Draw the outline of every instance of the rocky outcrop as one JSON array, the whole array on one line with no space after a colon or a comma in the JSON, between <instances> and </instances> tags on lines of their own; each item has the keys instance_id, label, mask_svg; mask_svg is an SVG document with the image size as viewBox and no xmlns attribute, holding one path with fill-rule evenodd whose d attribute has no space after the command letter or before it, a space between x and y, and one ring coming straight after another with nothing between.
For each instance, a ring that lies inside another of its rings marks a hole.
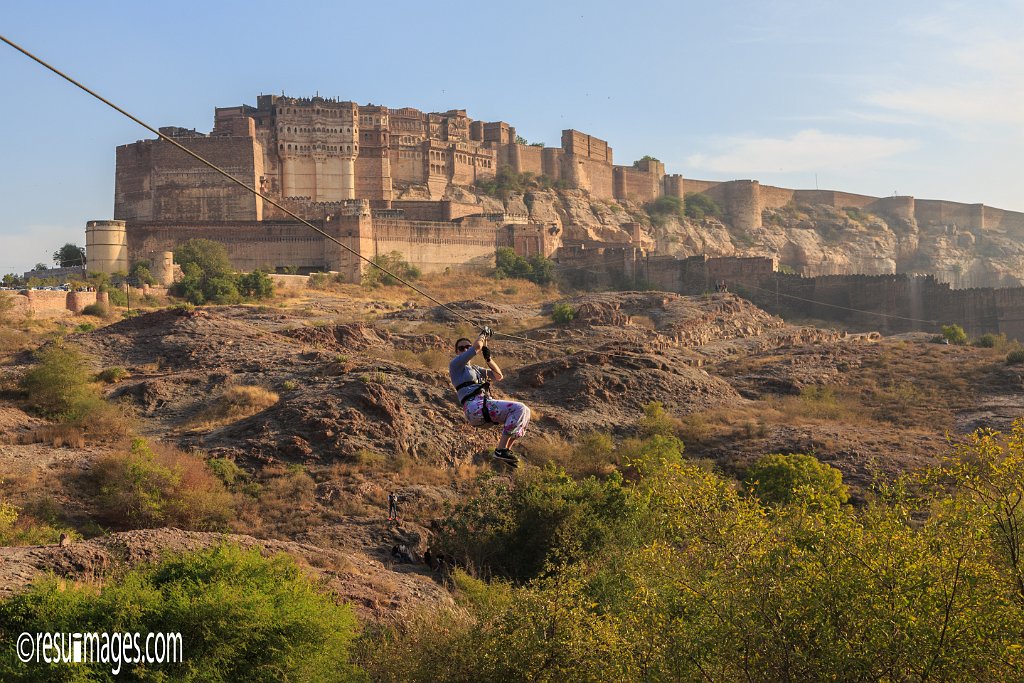
<instances>
[{"instance_id":1,"label":"rocky outcrop","mask_svg":"<svg viewBox=\"0 0 1024 683\"><path fill-rule=\"evenodd\" d=\"M703 254L710 256L765 256L777 258L781 267L807 276L857 274L919 273L932 275L955 288L1024 286L1024 244L998 232L970 229L950 223L920 225L912 218L874 214L858 209L839 209L824 205L794 205L763 211L761 228L743 230L719 218L709 217L699 220L669 215L649 216L642 204L629 201L596 200L583 190L537 190L511 195L505 200L505 210L520 213L526 208L532 220L559 226L563 242L597 241L618 244L628 243L681 257ZM634 241L629 224L641 223L640 243Z\"/></svg>"}]
</instances>

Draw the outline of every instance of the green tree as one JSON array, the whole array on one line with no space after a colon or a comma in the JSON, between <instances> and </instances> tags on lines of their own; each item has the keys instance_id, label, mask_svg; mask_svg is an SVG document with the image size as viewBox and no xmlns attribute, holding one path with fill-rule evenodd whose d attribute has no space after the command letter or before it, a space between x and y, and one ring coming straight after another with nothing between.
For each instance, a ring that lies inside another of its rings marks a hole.
<instances>
[{"instance_id":1,"label":"green tree","mask_svg":"<svg viewBox=\"0 0 1024 683\"><path fill-rule=\"evenodd\" d=\"M966 345L968 342L968 336L963 328L955 323L947 326L942 326L942 335L950 344L959 345Z\"/></svg>"},{"instance_id":2,"label":"green tree","mask_svg":"<svg viewBox=\"0 0 1024 683\"><path fill-rule=\"evenodd\" d=\"M386 270L398 277L408 281L414 281L422 275L420 269L408 263L404 258L401 252L393 251L388 254L377 255L371 259L372 265L366 268L362 276L362 282L364 286L374 287L379 285L392 286L401 284L398 279L384 270Z\"/></svg>"},{"instance_id":3,"label":"green tree","mask_svg":"<svg viewBox=\"0 0 1024 683\"><path fill-rule=\"evenodd\" d=\"M650 155L645 155L633 163L633 168L639 168L642 162L647 161L660 162L660 160Z\"/></svg>"},{"instance_id":4,"label":"green tree","mask_svg":"<svg viewBox=\"0 0 1024 683\"><path fill-rule=\"evenodd\" d=\"M24 375L21 381L22 388L27 392L29 405L47 417L68 418L81 412L85 406L98 399L97 393L91 382L93 373L81 353L75 349L60 342L55 342L35 352L37 364Z\"/></svg>"},{"instance_id":5,"label":"green tree","mask_svg":"<svg viewBox=\"0 0 1024 683\"><path fill-rule=\"evenodd\" d=\"M246 297L258 299L265 299L273 297L274 291L274 284L268 274L260 270L256 270L247 274L243 274L238 277L238 289L241 295Z\"/></svg>"},{"instance_id":6,"label":"green tree","mask_svg":"<svg viewBox=\"0 0 1024 683\"><path fill-rule=\"evenodd\" d=\"M84 266L86 262L86 254L85 249L71 243L67 243L53 253L52 260L61 267Z\"/></svg>"},{"instance_id":7,"label":"green tree","mask_svg":"<svg viewBox=\"0 0 1024 683\"><path fill-rule=\"evenodd\" d=\"M553 306L552 313L552 319L557 324L564 325L569 323L574 319L575 313L575 309L570 303L557 303Z\"/></svg>"},{"instance_id":8,"label":"green tree","mask_svg":"<svg viewBox=\"0 0 1024 683\"><path fill-rule=\"evenodd\" d=\"M538 255L532 256L528 259L519 255L510 247L499 247L495 253L495 278L511 278L526 279L542 285L548 284L554 280L554 262L544 256Z\"/></svg>"},{"instance_id":9,"label":"green tree","mask_svg":"<svg viewBox=\"0 0 1024 683\"><path fill-rule=\"evenodd\" d=\"M132 681L308 681L312 682L365 681L365 675L348 660L358 623L350 607L319 591L290 557L280 554L264 559L257 548L246 550L233 546L222 546L165 559L156 565L137 568L100 587L55 580L40 580L28 591L0 603L0 631L10 635L23 632L101 632L182 633L181 662L156 666L123 665ZM47 665L20 662L11 647L0 655L0 678L7 681L117 681L109 664L70 663Z\"/></svg>"},{"instance_id":10,"label":"green tree","mask_svg":"<svg viewBox=\"0 0 1024 683\"><path fill-rule=\"evenodd\" d=\"M824 504L837 506L846 503L849 498L848 490L842 483L841 472L828 464L822 463L812 456L801 454L771 454L761 458L747 471L744 484L747 491L754 494L765 504L784 505L794 501L802 488L807 488L814 492Z\"/></svg>"},{"instance_id":11,"label":"green tree","mask_svg":"<svg viewBox=\"0 0 1024 683\"><path fill-rule=\"evenodd\" d=\"M134 263L128 273L130 277L137 279L139 283L144 284L153 285L157 284L157 280L153 275L151 269L151 261L147 259L142 259Z\"/></svg>"},{"instance_id":12,"label":"green tree","mask_svg":"<svg viewBox=\"0 0 1024 683\"><path fill-rule=\"evenodd\" d=\"M622 476L614 475L605 481L591 477L576 482L560 468L549 466L541 470L526 472L511 483L494 480L482 481L477 495L456 507L441 523L439 543L461 561L488 573L523 581L540 575L548 564L578 561L599 554L606 548L632 542L638 528L635 506L623 484Z\"/></svg>"},{"instance_id":13,"label":"green tree","mask_svg":"<svg viewBox=\"0 0 1024 683\"><path fill-rule=\"evenodd\" d=\"M195 238L187 241L174 250L174 261L184 269L187 264L195 264L206 278L228 277L234 272L225 246L221 243L206 239Z\"/></svg>"}]
</instances>

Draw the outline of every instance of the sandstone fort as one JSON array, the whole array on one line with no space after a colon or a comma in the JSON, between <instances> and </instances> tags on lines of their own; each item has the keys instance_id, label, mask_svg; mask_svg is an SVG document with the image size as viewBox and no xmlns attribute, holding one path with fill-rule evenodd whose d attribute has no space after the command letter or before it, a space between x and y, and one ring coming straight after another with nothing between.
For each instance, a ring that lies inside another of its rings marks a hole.
<instances>
[{"instance_id":1,"label":"sandstone fort","mask_svg":"<svg viewBox=\"0 0 1024 683\"><path fill-rule=\"evenodd\" d=\"M1024 214L991 207L903 196L875 197L833 191L774 188L752 180L711 181L666 174L663 163L652 157L616 165L609 142L578 130L562 130L559 148L527 144L509 123L474 121L461 109L437 113L336 100L260 95L254 105L216 108L211 133L168 126L160 131L310 222L365 258L395 251L425 272L488 266L497 247L507 246L526 256L541 254L582 273L596 268L673 291L707 288L720 280L751 283L750 298L769 304L757 293L774 289L776 309L785 302L777 262L795 264L801 294L823 277L886 276L869 288L854 280L834 281L816 294L851 308L884 309L922 320L949 315L950 287L1014 287L980 302L956 303L957 318L976 330L1006 331L1016 305L1024 253ZM158 277L171 277L171 253L177 244L198 236L222 242L237 269L332 271L357 282L365 262L161 139L140 141L117 147L114 220L90 221L86 229L89 269L118 273L140 259L150 260ZM858 255L838 260L792 236L761 259L705 259L703 254L726 255L708 248L703 235L674 256L699 256L699 264L669 256L673 236L658 235L638 215L644 204L665 196L681 198L692 192L704 193L723 209L722 220L734 234L746 236L765 229L774 212L801 205L882 215L895 233L893 246L868 234ZM500 173L531 174L556 192L489 197L478 186ZM990 251L1015 252L1000 273L979 260L922 257L929 248L973 249L980 240ZM899 298L912 289L917 300Z\"/></svg>"}]
</instances>

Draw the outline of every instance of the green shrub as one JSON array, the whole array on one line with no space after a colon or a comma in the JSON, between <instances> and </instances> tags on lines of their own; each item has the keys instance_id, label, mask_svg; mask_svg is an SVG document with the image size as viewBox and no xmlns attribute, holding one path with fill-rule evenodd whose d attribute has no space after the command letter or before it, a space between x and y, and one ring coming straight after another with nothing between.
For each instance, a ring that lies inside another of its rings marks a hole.
<instances>
[{"instance_id":1,"label":"green shrub","mask_svg":"<svg viewBox=\"0 0 1024 683\"><path fill-rule=\"evenodd\" d=\"M168 310L178 315L187 315L193 313L196 307L193 303L187 301L168 307Z\"/></svg>"},{"instance_id":2,"label":"green shrub","mask_svg":"<svg viewBox=\"0 0 1024 683\"><path fill-rule=\"evenodd\" d=\"M541 285L549 284L554 278L554 262L547 258L539 255L535 255L528 258L521 257L510 247L499 247L495 253L495 277L499 279L510 278L526 279Z\"/></svg>"},{"instance_id":3,"label":"green shrub","mask_svg":"<svg viewBox=\"0 0 1024 683\"><path fill-rule=\"evenodd\" d=\"M328 273L316 272L310 274L308 280L307 284L309 288L321 290L326 289L329 284L330 280Z\"/></svg>"},{"instance_id":4,"label":"green shrub","mask_svg":"<svg viewBox=\"0 0 1024 683\"><path fill-rule=\"evenodd\" d=\"M103 382L109 384L117 383L122 379L128 376L128 372L125 368L118 366L103 369L96 377L97 381Z\"/></svg>"},{"instance_id":5,"label":"green shrub","mask_svg":"<svg viewBox=\"0 0 1024 683\"><path fill-rule=\"evenodd\" d=\"M120 287L112 285L105 285L98 291L106 292L108 296L108 301L111 306L125 307L129 304L128 294Z\"/></svg>"},{"instance_id":6,"label":"green shrub","mask_svg":"<svg viewBox=\"0 0 1024 683\"><path fill-rule=\"evenodd\" d=\"M1024 535L1018 503L1024 490L1024 423L1017 423L1009 436L979 431L955 447L955 455L927 476L877 485L873 496L856 510L808 485L796 485L795 505L777 505L769 514L754 496L741 496L733 482L685 462L667 462L624 487L639 534L624 536L574 563L548 562L541 577L523 585L475 579L457 571L452 576L457 609L429 609L367 641L365 660L373 680L421 682L487 680L757 681L884 680L1001 681L1021 679L1024 663L1020 639L1024 578ZM471 515L468 536L484 541L477 549L494 551L498 530L517 530L522 509L558 510L546 495L527 497L512 490L521 484L514 480ZM517 561L524 544L507 543L495 555Z\"/></svg>"},{"instance_id":7,"label":"green shrub","mask_svg":"<svg viewBox=\"0 0 1024 683\"><path fill-rule=\"evenodd\" d=\"M169 447L154 448L142 438L135 438L128 453L117 453L99 458L85 477L94 489L98 504L98 519L111 526L124 529L175 526L188 529L215 530L225 529L234 515L234 501L222 482L210 469L200 456L181 452Z\"/></svg>"},{"instance_id":8,"label":"green shrub","mask_svg":"<svg viewBox=\"0 0 1024 683\"><path fill-rule=\"evenodd\" d=\"M784 505L794 501L802 488L810 489L822 504L838 506L847 502L849 497L847 489L842 483L842 472L831 466L820 462L812 456L801 454L773 454L762 457L747 471L743 486L748 492L756 495L762 502L772 505Z\"/></svg>"},{"instance_id":9,"label":"green shrub","mask_svg":"<svg viewBox=\"0 0 1024 683\"><path fill-rule=\"evenodd\" d=\"M662 216L675 216L680 217L684 215L684 203L682 199L674 196L665 195L647 203L645 209L651 217Z\"/></svg>"},{"instance_id":10,"label":"green shrub","mask_svg":"<svg viewBox=\"0 0 1024 683\"><path fill-rule=\"evenodd\" d=\"M21 509L7 501L0 501L0 545L7 546L42 545L54 544L58 542L62 533L66 533L77 538L77 533L70 529L56 527L21 514Z\"/></svg>"},{"instance_id":11,"label":"green shrub","mask_svg":"<svg viewBox=\"0 0 1024 683\"><path fill-rule=\"evenodd\" d=\"M1024 349L1016 349L1016 350L1009 352L1006 357L1006 362L1009 364L1015 364L1024 363Z\"/></svg>"},{"instance_id":12,"label":"green shrub","mask_svg":"<svg viewBox=\"0 0 1024 683\"><path fill-rule=\"evenodd\" d=\"M261 300L274 297L274 284L268 274L259 270L255 270L246 274L241 274L237 276L237 289L242 296L249 298Z\"/></svg>"},{"instance_id":13,"label":"green shrub","mask_svg":"<svg viewBox=\"0 0 1024 683\"><path fill-rule=\"evenodd\" d=\"M140 284L155 285L158 283L151 270L151 261L147 259L142 259L134 263L129 271L129 276L136 279Z\"/></svg>"},{"instance_id":14,"label":"green shrub","mask_svg":"<svg viewBox=\"0 0 1024 683\"><path fill-rule=\"evenodd\" d=\"M97 397L97 392L91 385L92 373L84 357L74 348L56 342L35 352L37 364L24 375L21 381L21 385L28 395L28 405L47 417L70 419L80 412L81 407Z\"/></svg>"},{"instance_id":15,"label":"green shrub","mask_svg":"<svg viewBox=\"0 0 1024 683\"><path fill-rule=\"evenodd\" d=\"M83 323L76 326L75 330L80 333L86 333L92 331L96 329L96 325L92 323Z\"/></svg>"},{"instance_id":16,"label":"green shrub","mask_svg":"<svg viewBox=\"0 0 1024 683\"><path fill-rule=\"evenodd\" d=\"M282 389L286 391L293 391L297 390L299 386L297 381L293 380L285 380L282 384Z\"/></svg>"},{"instance_id":17,"label":"green shrub","mask_svg":"<svg viewBox=\"0 0 1024 683\"><path fill-rule=\"evenodd\" d=\"M1005 334L1000 334L986 333L974 342L975 346L983 348L1003 348L1007 346L1008 342L1007 338Z\"/></svg>"},{"instance_id":18,"label":"green shrub","mask_svg":"<svg viewBox=\"0 0 1024 683\"><path fill-rule=\"evenodd\" d=\"M673 436L681 424L669 415L661 402L653 401L643 405L644 415L639 422L640 431L643 437L648 437L657 435L666 436Z\"/></svg>"},{"instance_id":19,"label":"green shrub","mask_svg":"<svg viewBox=\"0 0 1024 683\"><path fill-rule=\"evenodd\" d=\"M695 219L700 220L708 216L719 218L723 217L723 212L721 208L712 198L705 194L697 192L698 193L686 193L684 203L684 211L686 216Z\"/></svg>"},{"instance_id":20,"label":"green shrub","mask_svg":"<svg viewBox=\"0 0 1024 683\"><path fill-rule=\"evenodd\" d=\"M307 681L311 682L362 681L366 678L349 660L349 650L356 633L357 621L350 607L319 591L290 557L281 553L264 559L257 548L246 550L233 546L223 546L164 559L157 565L138 568L98 588L93 584L72 584L54 579L40 581L31 589L0 604L0 630L6 633L65 631L179 633L183 635L181 663L145 666L76 663L56 664L21 664L11 652L0 655L0 678L6 680L112 681L111 670L126 676L126 680L231 681Z\"/></svg>"},{"instance_id":21,"label":"green shrub","mask_svg":"<svg viewBox=\"0 0 1024 683\"><path fill-rule=\"evenodd\" d=\"M635 518L634 504L625 490L621 476L616 474L604 481L591 477L576 482L559 468L548 466L541 470L528 470L511 482L492 480L481 481L478 493L456 507L440 524L439 544L463 563L484 572L523 581L540 575L547 564L576 561L601 553L603 549L631 542Z\"/></svg>"},{"instance_id":22,"label":"green shrub","mask_svg":"<svg viewBox=\"0 0 1024 683\"><path fill-rule=\"evenodd\" d=\"M948 340L950 344L959 345L966 345L968 342L968 337L965 331L961 326L954 324L947 326L942 326L942 335L944 339Z\"/></svg>"},{"instance_id":23,"label":"green shrub","mask_svg":"<svg viewBox=\"0 0 1024 683\"><path fill-rule=\"evenodd\" d=\"M552 313L552 319L557 324L564 325L569 323L575 318L575 309L570 303L558 303L553 306Z\"/></svg>"},{"instance_id":24,"label":"green shrub","mask_svg":"<svg viewBox=\"0 0 1024 683\"><path fill-rule=\"evenodd\" d=\"M362 276L362 285L370 287L375 287L379 285L390 286L402 284L395 277L384 272L382 268L407 281L414 281L422 275L420 269L408 263L400 252L394 251L389 254L376 256L371 259L372 266L367 267Z\"/></svg>"}]
</instances>

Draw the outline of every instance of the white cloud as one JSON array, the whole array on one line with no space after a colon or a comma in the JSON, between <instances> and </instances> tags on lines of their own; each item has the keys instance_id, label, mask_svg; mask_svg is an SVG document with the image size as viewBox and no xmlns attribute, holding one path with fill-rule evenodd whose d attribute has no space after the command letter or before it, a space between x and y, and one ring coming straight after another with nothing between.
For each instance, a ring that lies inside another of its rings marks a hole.
<instances>
[{"instance_id":1,"label":"white cloud","mask_svg":"<svg viewBox=\"0 0 1024 683\"><path fill-rule=\"evenodd\" d=\"M911 68L907 74L898 74L886 84L864 95L863 102L886 110L914 115L917 119L956 124L1010 124L1017 128L1022 121L1021 112L1024 107L1024 45L1015 34L1019 31L1019 20L1004 20L1002 25L997 25L994 14L989 25L981 23L987 15L972 7L969 13L926 17L907 27L909 34L924 42L921 47L922 54L928 55L929 69Z\"/></svg>"},{"instance_id":2,"label":"white cloud","mask_svg":"<svg viewBox=\"0 0 1024 683\"><path fill-rule=\"evenodd\" d=\"M693 168L722 173L750 173L799 172L829 169L862 167L905 152L918 146L915 140L827 133L813 128L799 132L788 138L769 138L734 137L722 140L720 152L713 154L697 154L688 158L687 163Z\"/></svg>"}]
</instances>

